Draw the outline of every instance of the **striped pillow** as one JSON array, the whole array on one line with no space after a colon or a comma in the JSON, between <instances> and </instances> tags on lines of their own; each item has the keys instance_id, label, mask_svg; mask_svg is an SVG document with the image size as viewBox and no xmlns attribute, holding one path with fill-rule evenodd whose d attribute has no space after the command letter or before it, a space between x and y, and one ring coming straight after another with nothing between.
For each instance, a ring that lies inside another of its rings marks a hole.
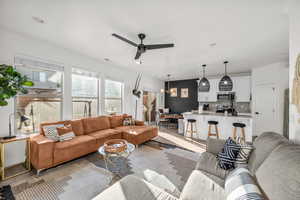
<instances>
[{"instance_id":1,"label":"striped pillow","mask_svg":"<svg viewBox=\"0 0 300 200\"><path fill-rule=\"evenodd\" d=\"M249 170L245 168L237 168L231 172L230 173L227 177L225 181L225 187L226 199L229 200L262 200L264 199L261 192L256 184L254 179L251 174Z\"/></svg>"},{"instance_id":2,"label":"striped pillow","mask_svg":"<svg viewBox=\"0 0 300 200\"><path fill-rule=\"evenodd\" d=\"M236 158L240 150L240 146L233 140L230 138L229 137L226 141L224 146L221 152L218 153L217 157L220 168L227 170L231 169L235 167L235 164Z\"/></svg>"},{"instance_id":3,"label":"striped pillow","mask_svg":"<svg viewBox=\"0 0 300 200\"><path fill-rule=\"evenodd\" d=\"M236 166L240 164L247 164L251 153L254 148L252 145L245 144L241 144L243 145L240 145L240 149L239 154L238 154L235 162Z\"/></svg>"}]
</instances>

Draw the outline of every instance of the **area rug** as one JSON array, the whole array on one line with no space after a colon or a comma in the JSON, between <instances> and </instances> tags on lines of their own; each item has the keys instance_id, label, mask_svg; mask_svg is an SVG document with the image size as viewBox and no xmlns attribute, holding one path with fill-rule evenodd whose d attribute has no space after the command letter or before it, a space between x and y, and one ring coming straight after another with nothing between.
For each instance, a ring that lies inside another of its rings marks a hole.
<instances>
[{"instance_id":1,"label":"area rug","mask_svg":"<svg viewBox=\"0 0 300 200\"><path fill-rule=\"evenodd\" d=\"M36 176L34 173L19 176L8 180L1 184L10 184L14 195L17 200L68 200L72 199L85 200L89 200L101 192L115 182L126 175L133 174L141 177L145 169L152 170L166 177L181 191L185 183L196 164L199 154L176 146L155 141L151 141L141 145L126 159L119 159L113 160L116 166L108 165L109 170L106 170L104 161L98 153L93 153L81 158L42 172L40 176Z\"/></svg>"}]
</instances>

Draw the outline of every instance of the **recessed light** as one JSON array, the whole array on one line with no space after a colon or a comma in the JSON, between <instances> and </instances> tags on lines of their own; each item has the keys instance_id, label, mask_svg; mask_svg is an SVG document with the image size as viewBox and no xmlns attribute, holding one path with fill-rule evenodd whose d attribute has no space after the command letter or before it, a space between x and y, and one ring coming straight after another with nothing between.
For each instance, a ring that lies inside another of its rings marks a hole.
<instances>
[{"instance_id":1,"label":"recessed light","mask_svg":"<svg viewBox=\"0 0 300 200\"><path fill-rule=\"evenodd\" d=\"M210 46L212 47L216 46L216 43L211 43Z\"/></svg>"},{"instance_id":2,"label":"recessed light","mask_svg":"<svg viewBox=\"0 0 300 200\"><path fill-rule=\"evenodd\" d=\"M35 22L43 24L45 23L45 19L44 21L43 19L39 17L33 16L32 18Z\"/></svg>"},{"instance_id":3,"label":"recessed light","mask_svg":"<svg viewBox=\"0 0 300 200\"><path fill-rule=\"evenodd\" d=\"M111 60L108 58L104 58L105 61L109 62Z\"/></svg>"}]
</instances>

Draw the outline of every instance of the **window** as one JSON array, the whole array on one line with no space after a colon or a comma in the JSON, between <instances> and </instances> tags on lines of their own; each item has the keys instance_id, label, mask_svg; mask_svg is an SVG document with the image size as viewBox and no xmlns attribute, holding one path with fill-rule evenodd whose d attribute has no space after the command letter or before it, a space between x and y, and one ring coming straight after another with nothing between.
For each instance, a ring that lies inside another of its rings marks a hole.
<instances>
[{"instance_id":1,"label":"window","mask_svg":"<svg viewBox=\"0 0 300 200\"><path fill-rule=\"evenodd\" d=\"M78 70L73 68L72 81L72 95L73 115L73 119L77 119L87 117L93 116L97 116L98 115L99 95L99 80L95 74Z\"/></svg>"},{"instance_id":2,"label":"window","mask_svg":"<svg viewBox=\"0 0 300 200\"><path fill-rule=\"evenodd\" d=\"M123 105L122 106L123 92L123 83L115 81L109 80L105 80L105 113L108 114L122 113Z\"/></svg>"},{"instance_id":3,"label":"window","mask_svg":"<svg viewBox=\"0 0 300 200\"><path fill-rule=\"evenodd\" d=\"M61 119L62 109L62 85L63 67L35 61L25 59L15 58L16 70L25 75L32 81L34 82L34 87L28 87L28 94L17 95L15 99L15 125L17 132L26 133L31 133L39 131L39 124L43 122L50 121L58 121Z\"/></svg>"}]
</instances>

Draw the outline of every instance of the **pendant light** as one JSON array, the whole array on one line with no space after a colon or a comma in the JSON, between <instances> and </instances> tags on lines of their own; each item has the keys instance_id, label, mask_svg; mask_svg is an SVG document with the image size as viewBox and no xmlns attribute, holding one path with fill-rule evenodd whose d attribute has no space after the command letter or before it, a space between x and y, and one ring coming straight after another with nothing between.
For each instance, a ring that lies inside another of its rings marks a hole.
<instances>
[{"instance_id":1,"label":"pendant light","mask_svg":"<svg viewBox=\"0 0 300 200\"><path fill-rule=\"evenodd\" d=\"M167 75L167 81L168 79L167 84L167 90L165 92L168 94L170 94L171 90L170 92L170 76L172 75L168 74Z\"/></svg>"},{"instance_id":2,"label":"pendant light","mask_svg":"<svg viewBox=\"0 0 300 200\"><path fill-rule=\"evenodd\" d=\"M227 75L227 65L228 61L224 61L225 67L225 74L222 78L219 83L219 91L232 91L233 87L233 83L231 78Z\"/></svg>"},{"instance_id":3,"label":"pendant light","mask_svg":"<svg viewBox=\"0 0 300 200\"><path fill-rule=\"evenodd\" d=\"M203 76L199 82L198 91L201 92L209 92L210 88L210 84L208 80L205 76L205 69L206 65L204 64L202 65L203 69Z\"/></svg>"}]
</instances>

